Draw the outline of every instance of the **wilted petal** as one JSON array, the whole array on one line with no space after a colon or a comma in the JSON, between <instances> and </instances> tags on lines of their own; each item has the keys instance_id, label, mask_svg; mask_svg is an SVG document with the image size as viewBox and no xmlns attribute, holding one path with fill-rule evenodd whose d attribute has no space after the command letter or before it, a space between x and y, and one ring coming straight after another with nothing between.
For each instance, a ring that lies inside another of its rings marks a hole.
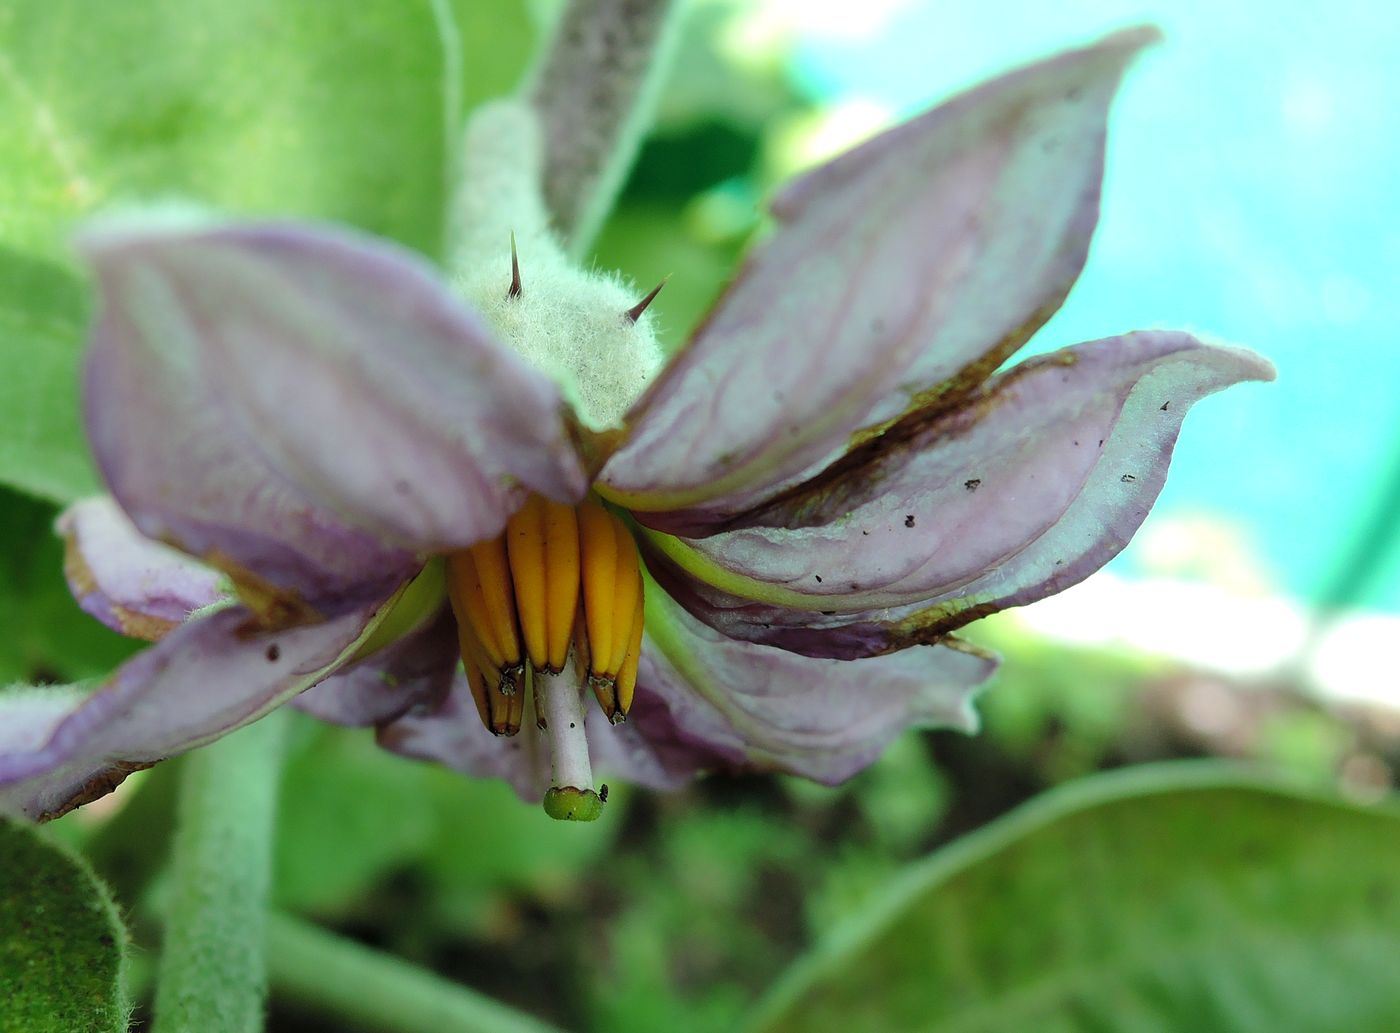
<instances>
[{"instance_id":1,"label":"wilted petal","mask_svg":"<svg viewBox=\"0 0 1400 1033\"><path fill-rule=\"evenodd\" d=\"M818 656L861 657L935 639L989 612L1043 598L1083 579L1118 553L1141 525L1162 487L1184 415L1198 399L1242 380L1271 380L1274 370L1265 360L1242 350L1205 346L1182 333L1148 332L1101 340L1030 360L990 383L968 406L872 450L867 459L765 514L789 527L755 527L687 544L652 537L672 558L653 552L652 569L667 588L704 621L732 636Z\"/></svg>"},{"instance_id":2,"label":"wilted petal","mask_svg":"<svg viewBox=\"0 0 1400 1033\"><path fill-rule=\"evenodd\" d=\"M64 571L74 596L84 611L124 635L155 641L183 622L193 612L223 599L219 573L171 548L142 536L110 497L102 496L78 501L61 514L56 526L65 543Z\"/></svg>"},{"instance_id":3,"label":"wilted petal","mask_svg":"<svg viewBox=\"0 0 1400 1033\"><path fill-rule=\"evenodd\" d=\"M87 368L87 420L96 456L112 490L142 532L231 568L247 568L276 588L346 604L380 597L412 569L414 553L439 552L496 534L529 488L572 502L587 488L565 425L560 393L547 378L495 344L479 319L440 285L427 265L394 245L343 231L279 224L214 224L186 221L176 224L103 223L84 234L80 246L97 271L102 299Z\"/></svg>"},{"instance_id":4,"label":"wilted petal","mask_svg":"<svg viewBox=\"0 0 1400 1033\"><path fill-rule=\"evenodd\" d=\"M645 707L635 720L645 734L707 752L717 766L785 771L830 784L845 780L872 762L893 738L907 727L933 725L974 731L977 721L970 702L977 688L995 670L995 660L960 643L918 647L870 659L854 661L814 659L781 649L735 641L700 623L658 591L647 596L647 641L638 678L639 700L644 692L658 701L664 715Z\"/></svg>"},{"instance_id":5,"label":"wilted petal","mask_svg":"<svg viewBox=\"0 0 1400 1033\"><path fill-rule=\"evenodd\" d=\"M372 609L349 614L326 623L277 633L246 634L250 612L232 607L179 627L151 648L124 664L106 683L58 716L53 706L36 706L33 693L0 694L0 789L0 812L20 813L33 818L51 817L112 790L129 772L217 738L255 719L321 679L347 655L373 616Z\"/></svg>"},{"instance_id":6,"label":"wilted petal","mask_svg":"<svg viewBox=\"0 0 1400 1033\"><path fill-rule=\"evenodd\" d=\"M1096 46L1061 55L990 82L874 139L790 185L772 205L780 228L750 259L707 323L635 408L633 436L604 469L607 491L654 527L692 533L709 528L813 474L842 453L857 430L886 422L915 406L946 403L976 387L1057 308L1082 267L1098 208L1107 109L1127 61L1156 34L1145 30L1115 35Z\"/></svg>"},{"instance_id":7,"label":"wilted petal","mask_svg":"<svg viewBox=\"0 0 1400 1033\"><path fill-rule=\"evenodd\" d=\"M551 783L550 757L543 734L528 719L517 736L495 737L482 726L464 679L459 676L450 695L437 706L419 706L378 730L378 742L389 750L415 759L434 761L473 777L497 777L509 782L523 800L539 803ZM683 784L696 771L690 753L652 744L634 722L612 726L598 709L588 707L586 730L595 778L617 776L633 784L659 789L673 789Z\"/></svg>"},{"instance_id":8,"label":"wilted petal","mask_svg":"<svg viewBox=\"0 0 1400 1033\"><path fill-rule=\"evenodd\" d=\"M457 629L450 613L445 607L436 621L361 660L343 668L296 697L291 705L321 720L344 726L377 725L395 719L415 706L433 706L450 692L458 657Z\"/></svg>"}]
</instances>

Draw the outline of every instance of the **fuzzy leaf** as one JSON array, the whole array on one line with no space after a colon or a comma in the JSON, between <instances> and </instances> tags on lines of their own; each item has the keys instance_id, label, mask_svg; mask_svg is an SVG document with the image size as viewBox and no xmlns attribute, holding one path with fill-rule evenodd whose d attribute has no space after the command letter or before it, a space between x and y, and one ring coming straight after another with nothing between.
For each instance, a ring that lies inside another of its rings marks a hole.
<instances>
[{"instance_id":1,"label":"fuzzy leaf","mask_svg":"<svg viewBox=\"0 0 1400 1033\"><path fill-rule=\"evenodd\" d=\"M127 1030L128 1005L123 984L124 954L128 938L110 897L85 864L21 823L0 820L0 1003L0 1029L8 1033L114 1033Z\"/></svg>"}]
</instances>

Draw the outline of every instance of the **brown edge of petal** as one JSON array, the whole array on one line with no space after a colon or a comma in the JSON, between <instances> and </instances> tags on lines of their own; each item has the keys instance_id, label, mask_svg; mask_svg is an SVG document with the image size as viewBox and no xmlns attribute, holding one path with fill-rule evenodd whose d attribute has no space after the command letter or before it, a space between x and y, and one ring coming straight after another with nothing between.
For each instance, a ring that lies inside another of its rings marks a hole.
<instances>
[{"instance_id":1,"label":"brown edge of petal","mask_svg":"<svg viewBox=\"0 0 1400 1033\"><path fill-rule=\"evenodd\" d=\"M725 521L720 530L752 524L795 527L824 522L855 493L862 492L901 451L923 435L936 430L940 439L952 438L968 430L988 416L1006 396L1005 388L1048 365L1073 366L1079 357L1069 349L1027 359L996 378L977 381L964 393L940 396L938 402L910 412L886 425L808 480L792 486L771 499Z\"/></svg>"},{"instance_id":2,"label":"brown edge of petal","mask_svg":"<svg viewBox=\"0 0 1400 1033\"><path fill-rule=\"evenodd\" d=\"M142 613L120 605L109 599L106 607L121 633L130 637L152 642L156 642L180 625L176 622ZM77 542L77 535L71 531L63 533L64 549L63 572L75 596L82 600L95 595L102 596L102 591Z\"/></svg>"},{"instance_id":3,"label":"brown edge of petal","mask_svg":"<svg viewBox=\"0 0 1400 1033\"><path fill-rule=\"evenodd\" d=\"M239 602L253 614L252 618L238 629L236 635L245 639L266 632L277 632L319 623L325 618L296 592L276 587L216 548L201 557L202 561L224 573L232 583Z\"/></svg>"},{"instance_id":4,"label":"brown edge of petal","mask_svg":"<svg viewBox=\"0 0 1400 1033\"><path fill-rule=\"evenodd\" d=\"M948 379L923 390L912 396L910 405L899 415L883 423L858 430L852 435L850 455L879 440L890 430L907 421L928 423L954 408L978 390L1005 361L1022 348L1062 306L1078 277L1077 272L1016 328L1005 335L990 350Z\"/></svg>"},{"instance_id":5,"label":"brown edge of petal","mask_svg":"<svg viewBox=\"0 0 1400 1033\"><path fill-rule=\"evenodd\" d=\"M80 786L71 796L58 806L39 813L34 820L44 823L63 816L73 810L108 795L117 789L130 774L152 767L160 761L133 762L120 760L107 769L92 776Z\"/></svg>"}]
</instances>

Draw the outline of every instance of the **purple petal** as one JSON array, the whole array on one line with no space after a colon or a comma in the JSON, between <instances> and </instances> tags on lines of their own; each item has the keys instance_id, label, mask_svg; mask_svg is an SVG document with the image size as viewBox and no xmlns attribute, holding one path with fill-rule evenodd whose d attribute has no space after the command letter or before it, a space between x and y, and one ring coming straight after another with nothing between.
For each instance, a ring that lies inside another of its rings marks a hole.
<instances>
[{"instance_id":1,"label":"purple petal","mask_svg":"<svg viewBox=\"0 0 1400 1033\"><path fill-rule=\"evenodd\" d=\"M994 380L964 407L892 434L756 517L779 526L750 527L687 543L653 534L651 565L658 578L703 620L727 634L819 656L856 657L929 641L989 612L1044 597L1081 580L1121 550L1140 526L1161 488L1183 418L1193 403L1236 382L1272 379L1272 366L1249 352L1203 345L1184 333L1148 332L1101 340L1030 360Z\"/></svg>"},{"instance_id":2,"label":"purple petal","mask_svg":"<svg viewBox=\"0 0 1400 1033\"><path fill-rule=\"evenodd\" d=\"M973 731L978 723L970 699L997 666L995 660L960 643L917 647L862 661L814 659L781 649L735 641L697 621L659 591L647 594L647 643L639 673L637 727L658 743L681 744L710 759L707 765L785 771L832 785L849 778L872 762L895 736L908 727L933 725Z\"/></svg>"},{"instance_id":3,"label":"purple petal","mask_svg":"<svg viewBox=\"0 0 1400 1033\"><path fill-rule=\"evenodd\" d=\"M79 501L60 514L56 528L65 541L64 571L74 596L84 611L124 635L155 641L186 620L192 612L224 599L219 573L177 551L141 535L109 496L100 496Z\"/></svg>"},{"instance_id":4,"label":"purple petal","mask_svg":"<svg viewBox=\"0 0 1400 1033\"><path fill-rule=\"evenodd\" d=\"M352 665L347 665L292 700L292 706L328 723L354 727L376 725L393 720L416 706L433 706L446 697L451 688L458 657L457 627L446 607L436 620L419 630Z\"/></svg>"},{"instance_id":5,"label":"purple petal","mask_svg":"<svg viewBox=\"0 0 1400 1033\"><path fill-rule=\"evenodd\" d=\"M1112 36L1096 46L1067 53L999 78L879 137L792 183L772 205L780 228L749 260L706 324L634 410L633 436L606 466L603 479L610 495L659 529L693 533L713 526L815 473L843 452L853 434L918 407L946 403L976 387L1057 308L1082 267L1097 216L1107 109L1126 64L1156 33L1144 30Z\"/></svg>"},{"instance_id":6,"label":"purple petal","mask_svg":"<svg viewBox=\"0 0 1400 1033\"><path fill-rule=\"evenodd\" d=\"M79 243L98 274L103 299L87 365L87 423L97 460L113 492L142 532L230 570L244 567L279 589L345 606L381 597L415 567L413 554L444 551L495 535L530 488L568 502L582 496L587 484L564 423L564 405L553 382L495 344L479 318L447 292L427 265L395 245L343 231L288 224L107 225L91 229Z\"/></svg>"},{"instance_id":7,"label":"purple petal","mask_svg":"<svg viewBox=\"0 0 1400 1033\"><path fill-rule=\"evenodd\" d=\"M0 695L0 812L20 813L35 819L51 817L112 790L129 772L207 742L252 721L326 676L343 658L373 616L373 609L348 614L323 624L274 633L248 634L250 612L238 606L180 626L151 648L124 664L104 685L59 714L56 707L36 705L33 693Z\"/></svg>"},{"instance_id":8,"label":"purple petal","mask_svg":"<svg viewBox=\"0 0 1400 1033\"><path fill-rule=\"evenodd\" d=\"M529 720L515 737L495 737L482 726L464 679L459 675L449 696L437 706L419 706L378 730L378 742L389 750L415 759L434 761L473 777L496 777L507 781L527 802L539 802L550 785L550 759L544 737ZM695 771L690 751L677 751L668 744L654 746L633 721L613 727L596 708L589 706L586 727L591 762L596 776L617 776L631 783L658 789L672 789L683 785Z\"/></svg>"}]
</instances>

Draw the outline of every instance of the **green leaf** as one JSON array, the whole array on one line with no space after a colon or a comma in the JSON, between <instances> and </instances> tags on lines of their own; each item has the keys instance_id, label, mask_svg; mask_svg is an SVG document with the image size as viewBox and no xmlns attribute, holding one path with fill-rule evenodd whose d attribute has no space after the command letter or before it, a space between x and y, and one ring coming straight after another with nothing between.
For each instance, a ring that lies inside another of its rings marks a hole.
<instances>
[{"instance_id":1,"label":"green leaf","mask_svg":"<svg viewBox=\"0 0 1400 1033\"><path fill-rule=\"evenodd\" d=\"M0 819L0 1003L0 1033L94 1033L126 1030L129 1010L122 982L126 934L110 897L81 860L49 842L30 826Z\"/></svg>"},{"instance_id":2,"label":"green leaf","mask_svg":"<svg viewBox=\"0 0 1400 1033\"><path fill-rule=\"evenodd\" d=\"M407 760L380 749L365 730L316 727L309 720L297 722L309 741L290 759L283 784L274 870L274 900L281 908L338 917L362 904L375 884L395 870L416 866L434 888L435 919L471 926L488 900L501 893L558 895L612 844L625 811L627 787L617 786L606 813L610 820L585 827L548 820L538 803L523 803L504 782L470 778L438 766Z\"/></svg>"},{"instance_id":3,"label":"green leaf","mask_svg":"<svg viewBox=\"0 0 1400 1033\"><path fill-rule=\"evenodd\" d=\"M0 685L12 682L74 682L103 676L142 644L118 635L78 608L69 591L62 572L63 545L52 529L57 512L53 507L0 487L0 539L7 544L0 557Z\"/></svg>"},{"instance_id":4,"label":"green leaf","mask_svg":"<svg viewBox=\"0 0 1400 1033\"><path fill-rule=\"evenodd\" d=\"M284 774L279 812L279 834L274 845L274 901L281 906L301 911L335 915L352 905L392 868L408 864L422 855L434 833L437 816L423 788L423 765L398 762L377 748L367 733L311 726L310 718L297 720L303 734L310 734L311 743L292 757Z\"/></svg>"},{"instance_id":5,"label":"green leaf","mask_svg":"<svg viewBox=\"0 0 1400 1033\"><path fill-rule=\"evenodd\" d=\"M124 0L116 4L82 0L15 0L0 6L0 228L0 481L62 503L95 489L78 421L76 372L86 311L67 242L76 221L99 208L181 196L234 212L337 220L391 237L434 257L441 249L451 141L460 118L457 34L446 8L434 0L362 0L351 13L334 3L287 4L276 0Z\"/></svg>"},{"instance_id":6,"label":"green leaf","mask_svg":"<svg viewBox=\"0 0 1400 1033\"><path fill-rule=\"evenodd\" d=\"M278 0L130 0L96 5L84 0L29 0L5 5L0 16L0 85L10 96L0 128L0 161L7 170L0 189L0 236L9 246L61 255L70 221L112 202L178 194L240 212L274 213L340 220L398 239L431 255L440 251L446 183L448 131L457 124L458 69L448 66L443 37L452 30L432 0L362 0L351 13L332 3L287 4Z\"/></svg>"},{"instance_id":7,"label":"green leaf","mask_svg":"<svg viewBox=\"0 0 1400 1033\"><path fill-rule=\"evenodd\" d=\"M97 490L97 479L89 461L78 414L80 341L87 313L83 291L76 277L61 266L0 247L0 480L34 495L63 503ZM0 179L0 194L3 190L8 174Z\"/></svg>"},{"instance_id":8,"label":"green leaf","mask_svg":"<svg viewBox=\"0 0 1400 1033\"><path fill-rule=\"evenodd\" d=\"M1228 1031L1232 1033L1381 1033L1392 1029L1400 1008L1400 869L1394 864L1400 819L1393 810L1370 810L1297 795L1211 767L1180 765L1092 778L1053 792L936 854L907 873L863 919L842 928L777 986L750 1027L755 1031L973 1033L1028 1029L1041 1033Z\"/></svg>"}]
</instances>

